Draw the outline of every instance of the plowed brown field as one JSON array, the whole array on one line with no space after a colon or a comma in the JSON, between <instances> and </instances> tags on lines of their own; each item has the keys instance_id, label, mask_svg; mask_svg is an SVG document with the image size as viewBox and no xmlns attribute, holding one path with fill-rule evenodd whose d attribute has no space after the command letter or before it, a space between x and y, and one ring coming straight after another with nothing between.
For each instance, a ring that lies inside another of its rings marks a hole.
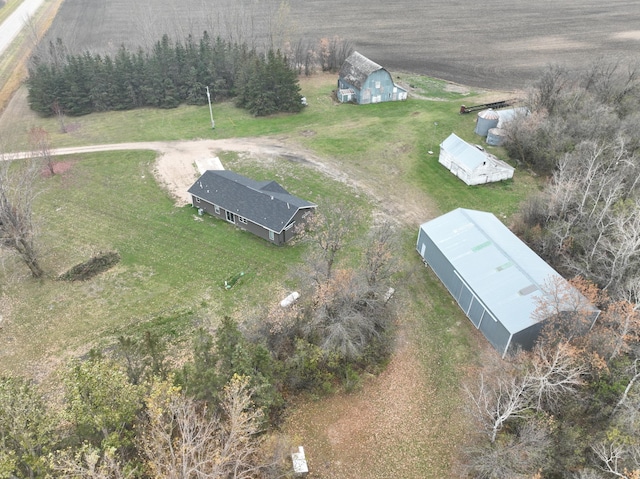
<instances>
[{"instance_id":1,"label":"plowed brown field","mask_svg":"<svg viewBox=\"0 0 640 479\"><path fill-rule=\"evenodd\" d=\"M350 41L357 50L391 70L415 72L467 85L495 89L521 88L549 63L560 63L576 69L601 56L630 63L637 59L640 45L640 4L635 0L540 0L535 2L528 0L431 0L288 0L288 14L280 15L277 11L283 0L138 0L66 0L50 33L52 38L61 37L66 44L81 50L105 51L116 48L123 43L133 47L156 40L163 32L182 38L190 31L198 38L205 28L213 35L228 36L260 45L265 43L266 33L284 31L283 37L316 39L337 36Z\"/></svg>"}]
</instances>

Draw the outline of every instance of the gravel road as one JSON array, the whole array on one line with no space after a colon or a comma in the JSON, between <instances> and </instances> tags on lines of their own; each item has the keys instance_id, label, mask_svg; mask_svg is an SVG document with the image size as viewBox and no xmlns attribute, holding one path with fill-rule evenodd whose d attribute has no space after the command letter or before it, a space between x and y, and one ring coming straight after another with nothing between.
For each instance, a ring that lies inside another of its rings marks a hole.
<instances>
[{"instance_id":1,"label":"gravel road","mask_svg":"<svg viewBox=\"0 0 640 479\"><path fill-rule=\"evenodd\" d=\"M2 55L22 29L24 27L25 23L38 9L42 4L44 0L23 0L19 7L0 25L0 55Z\"/></svg>"}]
</instances>

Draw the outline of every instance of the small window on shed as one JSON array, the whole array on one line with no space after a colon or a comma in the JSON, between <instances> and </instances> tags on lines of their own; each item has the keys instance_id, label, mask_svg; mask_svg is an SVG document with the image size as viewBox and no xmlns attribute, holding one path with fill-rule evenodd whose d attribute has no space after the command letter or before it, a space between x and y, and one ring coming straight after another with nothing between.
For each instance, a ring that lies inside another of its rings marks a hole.
<instances>
[{"instance_id":1,"label":"small window on shed","mask_svg":"<svg viewBox=\"0 0 640 479\"><path fill-rule=\"evenodd\" d=\"M238 218L240 223L247 224L247 219L243 217L239 216Z\"/></svg>"},{"instance_id":2,"label":"small window on shed","mask_svg":"<svg viewBox=\"0 0 640 479\"><path fill-rule=\"evenodd\" d=\"M200 201L200 198L196 197L195 200L197 203L200 203L201 199Z\"/></svg>"},{"instance_id":3,"label":"small window on shed","mask_svg":"<svg viewBox=\"0 0 640 479\"><path fill-rule=\"evenodd\" d=\"M375 82L375 87L379 89L381 87L381 83L378 81Z\"/></svg>"}]
</instances>

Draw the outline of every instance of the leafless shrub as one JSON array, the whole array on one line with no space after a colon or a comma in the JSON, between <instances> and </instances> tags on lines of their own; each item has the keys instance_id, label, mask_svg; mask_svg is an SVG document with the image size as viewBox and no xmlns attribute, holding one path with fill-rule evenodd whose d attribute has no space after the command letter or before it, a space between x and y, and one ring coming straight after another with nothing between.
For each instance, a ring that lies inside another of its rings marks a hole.
<instances>
[{"instance_id":1,"label":"leafless shrub","mask_svg":"<svg viewBox=\"0 0 640 479\"><path fill-rule=\"evenodd\" d=\"M39 278L43 276L44 272L40 264L35 242L36 236L36 231L32 216L33 202L37 192L35 183L40 171L38 161L27 160L16 162L9 161L0 154L0 247L16 253L21 260L29 269L34 278Z\"/></svg>"}]
</instances>

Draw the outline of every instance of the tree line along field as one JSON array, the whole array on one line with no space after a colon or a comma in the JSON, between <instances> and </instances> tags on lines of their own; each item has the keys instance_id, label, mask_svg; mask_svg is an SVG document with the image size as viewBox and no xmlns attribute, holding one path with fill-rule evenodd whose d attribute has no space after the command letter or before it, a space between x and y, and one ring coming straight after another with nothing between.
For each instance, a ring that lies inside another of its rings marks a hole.
<instances>
[{"instance_id":1,"label":"tree line along field","mask_svg":"<svg viewBox=\"0 0 640 479\"><path fill-rule=\"evenodd\" d=\"M207 3L203 0L129 2L125 0L65 0L49 32L49 39L60 38L75 50L112 51L123 43L133 48L153 44L164 32L182 39L189 33L199 36L205 29L214 35L261 45L272 42L279 46L304 38L315 41L336 36L351 42L358 51L393 71L409 71L472 86L508 90L520 88L538 75L547 64L560 63L570 68L580 68L600 56L633 63L640 40L640 31L635 20L640 12L637 3L629 0L578 0L530 2L526 0L492 0L487 2L398 0L391 2L382 0L343 2L336 0L289 1L277 0L222 0Z\"/></svg>"}]
</instances>

